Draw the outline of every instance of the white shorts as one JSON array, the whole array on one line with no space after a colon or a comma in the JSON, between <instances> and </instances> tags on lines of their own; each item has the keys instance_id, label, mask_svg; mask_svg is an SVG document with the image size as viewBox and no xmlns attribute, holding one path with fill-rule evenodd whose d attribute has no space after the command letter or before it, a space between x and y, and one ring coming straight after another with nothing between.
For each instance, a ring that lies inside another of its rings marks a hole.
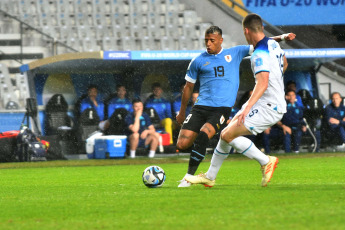
<instances>
[{"instance_id":1,"label":"white shorts","mask_svg":"<svg viewBox=\"0 0 345 230\"><path fill-rule=\"evenodd\" d=\"M274 106L270 104L254 104L250 111L245 118L244 125L252 134L256 135L260 133L261 133L268 128L269 128L281 120L284 114L282 113L278 113L275 109L274 111ZM241 109L238 113L241 112L246 104L244 104Z\"/></svg>"}]
</instances>

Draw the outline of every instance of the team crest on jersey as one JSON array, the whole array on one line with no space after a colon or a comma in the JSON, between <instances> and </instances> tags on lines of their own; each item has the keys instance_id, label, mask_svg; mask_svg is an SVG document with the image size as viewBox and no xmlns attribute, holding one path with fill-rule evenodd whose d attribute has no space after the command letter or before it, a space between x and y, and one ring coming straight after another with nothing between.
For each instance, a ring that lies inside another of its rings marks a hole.
<instances>
[{"instance_id":1,"label":"team crest on jersey","mask_svg":"<svg viewBox=\"0 0 345 230\"><path fill-rule=\"evenodd\" d=\"M232 59L231 55L225 55L224 57L227 62L231 62L232 60Z\"/></svg>"},{"instance_id":2,"label":"team crest on jersey","mask_svg":"<svg viewBox=\"0 0 345 230\"><path fill-rule=\"evenodd\" d=\"M220 124L223 124L225 120L224 116L222 115L220 119Z\"/></svg>"}]
</instances>

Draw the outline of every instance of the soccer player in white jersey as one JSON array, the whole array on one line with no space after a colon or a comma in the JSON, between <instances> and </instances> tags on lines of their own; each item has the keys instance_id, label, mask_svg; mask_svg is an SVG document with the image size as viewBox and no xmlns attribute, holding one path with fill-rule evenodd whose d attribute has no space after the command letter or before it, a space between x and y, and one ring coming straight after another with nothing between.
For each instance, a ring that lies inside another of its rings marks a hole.
<instances>
[{"instance_id":1,"label":"soccer player in white jersey","mask_svg":"<svg viewBox=\"0 0 345 230\"><path fill-rule=\"evenodd\" d=\"M237 152L241 153L249 158L254 159L260 163L262 174L262 180L261 185L265 187L270 180L278 163L278 157L265 155L247 138L244 135L258 134L280 121L286 111L286 105L284 93L284 89L283 74L287 67L287 61L284 52L277 42L265 36L261 17L256 14L249 14L244 19L242 23L245 37L248 43L254 46L254 51L251 57L251 65L254 75L256 83L251 96L231 121L229 125L221 131L221 137L214 152L209 170L205 174L201 174L196 176L186 176L185 179L193 184L203 184L207 187L212 187L215 183L216 176L224 160L229 154L231 147L235 148Z\"/></svg>"}]
</instances>

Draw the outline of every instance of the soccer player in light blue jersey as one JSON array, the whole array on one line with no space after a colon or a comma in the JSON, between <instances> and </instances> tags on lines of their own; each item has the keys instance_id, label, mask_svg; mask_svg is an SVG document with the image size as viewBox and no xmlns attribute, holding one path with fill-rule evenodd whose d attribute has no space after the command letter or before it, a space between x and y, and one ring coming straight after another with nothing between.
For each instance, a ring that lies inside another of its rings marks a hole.
<instances>
[{"instance_id":1,"label":"soccer player in light blue jersey","mask_svg":"<svg viewBox=\"0 0 345 230\"><path fill-rule=\"evenodd\" d=\"M238 46L227 49L223 49L221 45L223 41L222 34L222 30L216 26L212 26L205 31L205 43L207 50L192 60L189 66L185 77L186 81L182 96L180 111L176 118L177 122L183 125L177 141L177 148L181 150L186 150L192 146L187 175L180 181L179 187L187 187L191 184L184 179L188 176L194 175L199 165L204 158L209 141L213 136L224 128L231 112L231 108L235 102L239 85L239 67L242 60L245 56L250 55L253 50L253 46ZM193 91L194 85L198 79L200 82L200 87L198 99L190 114L185 118L187 105ZM294 34L281 35L273 38L279 41L283 38L288 40L293 39Z\"/></svg>"},{"instance_id":2,"label":"soccer player in light blue jersey","mask_svg":"<svg viewBox=\"0 0 345 230\"><path fill-rule=\"evenodd\" d=\"M287 67L287 61L284 52L276 41L265 36L263 29L262 19L256 14L248 14L243 21L243 28L245 37L248 43L254 46L254 51L251 57L251 64L256 83L252 94L249 99L231 121L229 125L221 132L221 137L215 150L212 158L210 167L207 173L196 176L186 176L185 180L194 184L203 184L208 187L214 186L216 176L224 160L229 154L232 147L249 158L257 160L261 164L262 178L261 185L266 187L273 174L275 168L279 159L273 156L268 156L263 153L247 138L244 135L258 134L280 121L286 111L286 106L284 90L283 74Z\"/></svg>"}]
</instances>

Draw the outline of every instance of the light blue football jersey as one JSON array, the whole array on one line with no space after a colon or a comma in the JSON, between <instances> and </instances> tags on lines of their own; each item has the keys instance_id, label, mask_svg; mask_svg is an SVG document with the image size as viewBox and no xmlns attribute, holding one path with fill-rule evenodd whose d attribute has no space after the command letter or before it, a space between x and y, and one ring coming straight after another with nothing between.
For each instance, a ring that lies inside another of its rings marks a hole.
<instances>
[{"instance_id":1,"label":"light blue football jersey","mask_svg":"<svg viewBox=\"0 0 345 230\"><path fill-rule=\"evenodd\" d=\"M190 62L185 78L189 82L194 83L198 80L200 81L200 85L198 101L195 105L200 105L214 107L232 107L236 100L239 84L239 67L242 60L245 56L249 55L250 50L250 46L241 45L243 46L237 46L227 49L222 49L219 53L215 55L205 52L196 57Z\"/></svg>"}]
</instances>

